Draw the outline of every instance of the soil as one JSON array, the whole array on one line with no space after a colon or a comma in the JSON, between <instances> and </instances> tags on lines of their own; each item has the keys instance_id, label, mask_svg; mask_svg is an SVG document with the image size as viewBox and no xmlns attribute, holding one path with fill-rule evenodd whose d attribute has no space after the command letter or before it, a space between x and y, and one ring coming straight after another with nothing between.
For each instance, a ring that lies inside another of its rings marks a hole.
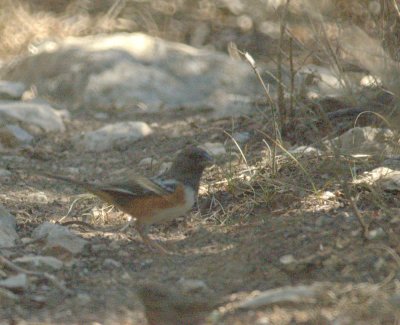
<instances>
[{"instance_id":1,"label":"soil","mask_svg":"<svg viewBox=\"0 0 400 325\"><path fill-rule=\"evenodd\" d=\"M143 283L162 284L175 290L185 280L201 280L207 287L189 294L217 301L204 322L208 324L317 324L399 324L400 256L400 243L397 235L400 230L399 192L385 192L356 186L351 183L353 176L381 165L381 157L337 158L329 154L300 156L294 159L278 148L275 172L271 156L272 121L268 115L257 112L247 117L206 120L203 116L185 112L185 108L160 115L142 114L135 112L111 112L107 121L96 119L96 111L72 111L64 133L42 135L32 146L1 152L0 167L12 172L12 176L0 178L0 203L17 218L17 232L21 238L30 238L33 230L43 222L82 221L94 226L96 230L79 224L66 226L89 242L83 253L76 256L55 255L65 263L60 271L47 271L66 286L70 294L65 293L43 277L30 275L28 289L14 292L18 300L4 300L0 293L0 324L147 324L144 307L136 292ZM189 144L202 144L206 142L223 142L228 152L204 173L197 203L191 212L165 225L153 225L149 234L174 254L165 256L150 250L143 243L133 226L124 232L106 230L111 226L124 225L128 217L97 199L87 195L79 187L39 176L37 171L45 171L84 180L104 182L127 177L132 173L150 176L157 174L162 163L171 161L178 150ZM83 132L124 120L145 121L155 130L154 134L129 146L99 153L81 152L73 146L71 139ZM231 40L237 41L238 47L265 61L275 59L278 41L254 31L245 33L237 28L223 28L220 21L222 16L209 18L214 22L210 27L211 47L224 51ZM322 283L325 289L317 299L273 302L252 310L236 308L238 303L268 289ZM307 144L326 135L327 127L321 126L322 135L304 123L295 120L285 136L285 148L297 144ZM42 243L36 242L11 250L0 250L1 254L11 260L26 255L47 255ZM177 30L169 39L181 41L190 34L178 33L181 23L173 30L174 19L157 26L165 26L165 32L156 34L163 37ZM238 149L229 136L235 132L249 132L251 138ZM309 50L299 49L293 44L297 62L311 63ZM374 232L366 240L359 222L360 215ZM138 166L141 159L154 157L158 162L152 166ZM0 264L0 279L17 273ZM53 0L55 12L63 12L65 4ZM342 185L347 183L351 190L348 194ZM228 25L238 17L223 21ZM49 1L34 1L45 3L44 7L49 8ZM133 9L139 4L135 2L129 2ZM350 197L354 200L357 210L350 203ZM305 39L312 38L307 29ZM196 10L193 20L200 19Z\"/></svg>"},{"instance_id":2,"label":"soil","mask_svg":"<svg viewBox=\"0 0 400 325\"><path fill-rule=\"evenodd\" d=\"M135 291L142 282L161 283L175 289L179 280L202 280L207 287L203 295L216 297L222 302L208 322L212 324L329 324L335 319L358 320L362 323L381 323L396 320L396 309L389 304L371 314L370 305L378 296L380 302L387 300L397 285L398 263L396 232L399 228L399 219L378 209L371 193L364 189L358 189L358 204L373 229L387 224L388 233L369 241L362 239L360 226L335 176L338 172L338 163L333 157L311 156L300 158L300 162L308 171L308 176L288 157L280 156L277 173L273 176L267 147L262 141L262 131L268 130L268 122L253 117L207 121L200 116L184 116L172 113L163 117L147 115L139 117L154 126L155 134L128 147L100 153L78 152L71 144L70 139L81 131L99 126L92 113L73 113L65 133L45 136L29 150L11 152L0 159L2 166L12 171L12 176L1 184L1 196L4 206L17 217L20 238L30 237L33 229L44 221L75 220L85 221L101 229L95 230L77 225L67 226L90 242L83 253L74 257L59 256L67 265L59 271L52 272L73 294L67 295L42 278L31 276L28 290L17 293L20 302L0 306L0 319L10 324L34 323L67 324L146 324L143 307ZM223 142L231 150L204 173L198 201L191 213L168 224L153 226L149 235L172 251L172 255L163 256L144 245L132 226L127 232L100 231L111 225L124 225L127 217L93 197L81 196L82 190L67 183L47 179L35 174L39 170L62 174L84 180L108 181L127 176L132 171L150 176L157 173L160 162L170 162L177 150L189 143L201 144L208 141ZM254 294L255 289L261 291L279 287L312 284L316 282L328 283L332 297L311 303L269 305L254 311L238 310L227 306ZM247 159L247 166L227 134L227 130L250 132L251 138L242 148ZM11 258L33 254L44 255L42 244L38 242L9 252ZM385 193L381 198L394 214L400 197L395 193ZM158 164L151 167L139 167L138 162L147 157L158 159ZM109 122L130 118L138 120L135 114L115 113ZM328 190L335 195L325 200L319 195ZM289 255L295 262L287 264L282 261ZM351 177L348 169L340 177ZM12 275L5 267L1 274ZM313 191L311 181L318 190ZM357 162L363 169L368 167ZM361 294L360 284L365 287Z\"/></svg>"}]
</instances>

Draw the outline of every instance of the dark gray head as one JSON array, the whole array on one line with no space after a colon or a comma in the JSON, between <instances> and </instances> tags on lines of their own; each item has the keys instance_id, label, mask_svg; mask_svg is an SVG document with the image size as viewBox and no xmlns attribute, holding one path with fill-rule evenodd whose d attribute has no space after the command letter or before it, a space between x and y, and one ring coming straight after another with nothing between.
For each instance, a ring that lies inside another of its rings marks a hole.
<instances>
[{"instance_id":1,"label":"dark gray head","mask_svg":"<svg viewBox=\"0 0 400 325\"><path fill-rule=\"evenodd\" d=\"M206 167L212 164L213 158L204 150L200 148L191 146L185 148L179 153L175 159L169 172L171 176L179 181L183 182L184 184L192 186L196 192L197 192L202 174Z\"/></svg>"}]
</instances>

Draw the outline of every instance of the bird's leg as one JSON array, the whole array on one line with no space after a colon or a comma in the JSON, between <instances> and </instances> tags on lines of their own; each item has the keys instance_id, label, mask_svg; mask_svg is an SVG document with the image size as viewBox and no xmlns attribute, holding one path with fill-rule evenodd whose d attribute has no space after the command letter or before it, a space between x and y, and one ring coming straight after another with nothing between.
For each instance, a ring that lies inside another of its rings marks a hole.
<instances>
[{"instance_id":1,"label":"bird's leg","mask_svg":"<svg viewBox=\"0 0 400 325\"><path fill-rule=\"evenodd\" d=\"M170 252L162 246L156 242L150 239L150 238L147 233L147 227L139 222L136 223L136 228L140 236L145 244L151 248L149 249L154 249L158 251L162 254L171 254L171 252Z\"/></svg>"},{"instance_id":2,"label":"bird's leg","mask_svg":"<svg viewBox=\"0 0 400 325\"><path fill-rule=\"evenodd\" d=\"M119 230L119 232L123 232L122 233L126 231L132 224L133 223L133 219L129 214L128 216L128 220Z\"/></svg>"}]
</instances>

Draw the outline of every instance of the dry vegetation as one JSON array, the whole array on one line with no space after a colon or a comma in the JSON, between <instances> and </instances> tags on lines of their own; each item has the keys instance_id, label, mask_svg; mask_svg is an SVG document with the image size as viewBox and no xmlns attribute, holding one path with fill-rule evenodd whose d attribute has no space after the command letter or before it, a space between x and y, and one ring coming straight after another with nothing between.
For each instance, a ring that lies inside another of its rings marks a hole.
<instances>
[{"instance_id":1,"label":"dry vegetation","mask_svg":"<svg viewBox=\"0 0 400 325\"><path fill-rule=\"evenodd\" d=\"M210 135L232 148L234 158L222 161L205 175L198 207L186 223L181 220L165 228L154 228L152 234L167 241L184 255L170 258L155 257L140 245L140 241L125 234L103 234L87 231L82 234L96 243L109 245L106 250L83 256L79 266L62 275L73 290L84 289L94 297L90 306L81 306L79 300L68 297L61 308L57 301L33 304L27 296L22 310L7 309L9 319L46 319L50 322L78 322L98 321L113 311L122 318L109 318L108 322L144 323L143 317L133 313L139 304L133 303L135 282L124 278L125 270L106 273L98 269L97 261L123 250L128 253L119 257L126 270L136 270L129 275L136 281L147 279L172 282L181 277L202 279L222 297L230 296L231 302L239 297L231 294L313 282L328 282L332 285L321 300L313 303L278 305L249 312L230 309L228 302L215 323L228 324L331 324L334 318L337 324L400 324L399 300L393 302L393 294L399 293L400 241L399 194L353 185L354 171L359 174L381 164L382 157L351 157L335 151L328 155L293 156L285 149L294 144L321 144L319 139L342 132L335 121L326 116L337 107L305 100L297 89L289 89L290 96L283 96L283 88L280 97L270 99L277 112L277 123L256 114L246 118L208 122L193 118L191 125L179 126L175 117L156 117L160 124L166 124L158 139L142 141L134 156L132 151L107 153L101 161L87 153L77 158L73 152L63 151L65 140L85 124L90 125L90 118L81 113L82 120L71 122L66 135L41 139L32 154L42 170L58 164L58 169L79 163L99 168L95 171L88 169L85 178L107 177L109 167L119 170L141 161L146 147L163 158L187 141L167 138L174 128L183 128L190 142L205 143ZM4 60L32 51L43 41L74 36L122 31L141 31L171 40L227 51L232 41L239 50L248 51L259 62L281 66L293 77L305 63L316 63L332 67L341 75L353 65L370 71L384 82L377 91L392 94L394 99L388 106L357 121L362 125L390 125L395 132L399 125L398 110L398 35L400 15L395 1L384 0L378 1L292 1L290 6L274 12L259 14L263 1L242 1L247 9L237 11L228 1L53 1L3 1L0 8L0 58ZM32 180L22 171L11 183L3 185L2 192L11 211L18 216L21 233L28 234L38 223L64 215L75 198L70 196L72 191L63 184L61 193L55 185L39 179ZM76 217L100 226L119 221L114 210L96 209L101 203L86 198L76 202L69 217ZM254 138L242 148L228 136L235 131L253 132ZM51 204L40 204L27 194L38 186L49 192ZM358 107L362 95L354 92L349 80L347 102ZM273 37L265 34L266 22L271 20L283 28ZM372 241L366 238L367 231L382 228L384 236ZM280 261L286 255L295 256L295 262L287 265ZM20 177L32 187L28 190L18 181ZM348 129L356 123L353 116L345 125ZM153 144L164 140L161 151ZM23 164L12 168L22 170L28 167ZM81 275L82 268L94 273ZM54 144L60 148L45 151ZM143 265L151 259L151 268Z\"/></svg>"}]
</instances>

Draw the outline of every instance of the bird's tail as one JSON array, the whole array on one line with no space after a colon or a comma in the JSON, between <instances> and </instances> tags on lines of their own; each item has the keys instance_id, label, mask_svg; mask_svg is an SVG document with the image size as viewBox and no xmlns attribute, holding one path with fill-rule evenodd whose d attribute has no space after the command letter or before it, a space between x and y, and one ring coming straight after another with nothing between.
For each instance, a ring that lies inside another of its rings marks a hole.
<instances>
[{"instance_id":1,"label":"bird's tail","mask_svg":"<svg viewBox=\"0 0 400 325\"><path fill-rule=\"evenodd\" d=\"M79 181L69 177L57 175L45 172L36 172L37 175L42 176L49 178L60 180L70 183L78 185L82 187L91 192L93 192L95 189L96 191L96 186L93 184L87 182Z\"/></svg>"},{"instance_id":2,"label":"bird's tail","mask_svg":"<svg viewBox=\"0 0 400 325\"><path fill-rule=\"evenodd\" d=\"M130 191L129 188L123 187L116 185L99 185L94 183L86 182L79 181L72 178L53 174L45 172L36 172L37 175L60 180L70 183L75 184L84 188L88 191L94 194L99 196L105 200L107 200L110 194L103 194L111 192L115 193L122 193L131 195L135 195L134 191ZM165 189L161 187L161 186L147 178L142 176L136 176L129 179L134 183L144 189L152 192L159 195L164 195L170 193Z\"/></svg>"}]
</instances>

